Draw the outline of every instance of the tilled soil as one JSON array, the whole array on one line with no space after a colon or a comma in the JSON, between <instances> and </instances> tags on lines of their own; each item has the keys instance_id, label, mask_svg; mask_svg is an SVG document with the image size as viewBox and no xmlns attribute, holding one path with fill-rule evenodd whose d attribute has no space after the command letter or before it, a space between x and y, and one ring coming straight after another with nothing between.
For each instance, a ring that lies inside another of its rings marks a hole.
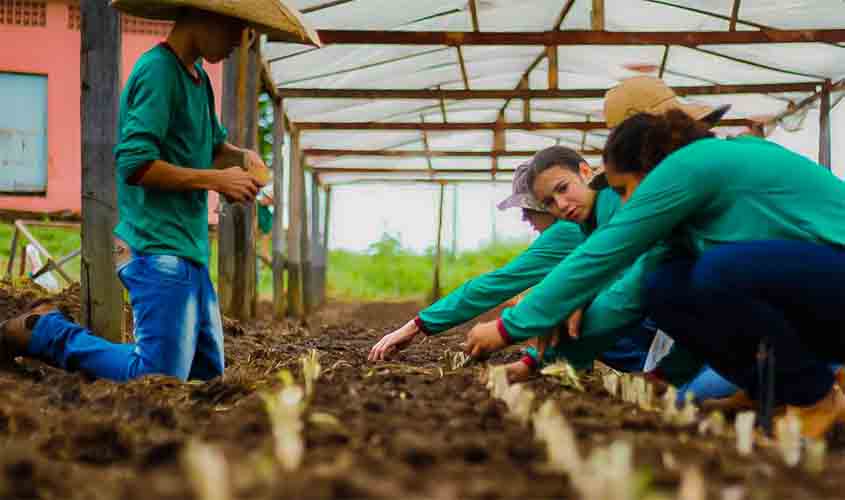
<instances>
[{"instance_id":1,"label":"tilled soil","mask_svg":"<svg viewBox=\"0 0 845 500\"><path fill-rule=\"evenodd\" d=\"M24 360L0 369L0 498L91 499L171 499L194 498L179 457L190 439L199 439L223 448L233 499L305 498L472 498L576 498L568 479L547 467L544 446L534 440L532 428L510 418L502 402L493 401L481 380L482 365L450 371L446 364L447 351L458 351L465 328L415 344L389 363L368 364L366 351L383 334L411 319L420 305L409 303L329 304L305 325L259 321L245 325L226 321L226 376L206 383L183 383L164 377L149 377L122 385L57 370L37 361ZM674 498L683 468L697 465L706 479L708 498L795 499L845 498L845 454L837 441L832 442L826 470L818 475L786 467L772 448L758 448L750 458L737 455L733 437L702 437L693 426L681 428L664 423L656 413L643 411L605 395L596 376L584 376L586 393L562 387L551 378L529 381L541 402L552 397L575 429L582 453L622 438L632 444L639 481L651 492ZM274 460L270 426L259 392L279 387L278 371L286 368L299 377L299 357L316 348L324 370L308 412L335 415L341 425L309 422L306 426L306 456L299 471L286 473ZM42 292L37 290L0 288L0 320L11 317ZM68 290L60 298L68 314L78 315L78 290ZM498 363L518 356L514 350L492 360Z\"/></svg>"}]
</instances>

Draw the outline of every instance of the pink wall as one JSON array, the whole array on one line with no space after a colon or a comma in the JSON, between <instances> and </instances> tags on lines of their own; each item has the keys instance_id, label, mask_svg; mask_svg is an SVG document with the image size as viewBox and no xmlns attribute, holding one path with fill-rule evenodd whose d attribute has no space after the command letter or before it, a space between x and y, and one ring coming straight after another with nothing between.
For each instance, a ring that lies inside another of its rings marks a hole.
<instances>
[{"instance_id":1,"label":"pink wall","mask_svg":"<svg viewBox=\"0 0 845 500\"><path fill-rule=\"evenodd\" d=\"M39 212L81 211L81 154L80 109L81 90L80 79L80 32L68 29L68 2L52 1L47 4L47 26L42 28L0 25L0 72L13 72L46 75L48 88L48 178L46 195L34 196L0 196L0 210L15 210ZM140 55L160 41L159 37L134 34L123 34L122 81L126 81L134 63ZM220 108L222 66L217 64L206 66L215 90L218 111ZM216 196L213 196L211 206L216 206Z\"/></svg>"}]
</instances>

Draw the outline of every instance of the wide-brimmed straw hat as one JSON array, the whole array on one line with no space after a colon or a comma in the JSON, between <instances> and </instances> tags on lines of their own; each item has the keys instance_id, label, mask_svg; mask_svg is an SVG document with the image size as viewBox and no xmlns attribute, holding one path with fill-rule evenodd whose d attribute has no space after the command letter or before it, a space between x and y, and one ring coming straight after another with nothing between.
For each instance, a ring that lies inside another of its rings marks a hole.
<instances>
[{"instance_id":1,"label":"wide-brimmed straw hat","mask_svg":"<svg viewBox=\"0 0 845 500\"><path fill-rule=\"evenodd\" d=\"M111 5L121 11L134 16L150 19L165 20L176 20L182 9L193 8L242 20L257 31L274 36L274 40L306 43L320 46L319 35L305 22L300 12L280 0L112 0Z\"/></svg>"},{"instance_id":2,"label":"wide-brimmed straw hat","mask_svg":"<svg viewBox=\"0 0 845 500\"><path fill-rule=\"evenodd\" d=\"M624 80L616 86L607 91L604 100L604 108L605 120L609 128L614 128L631 116L638 113L660 114L672 109L680 110L697 120L704 121L713 126L722 118L729 109L731 105L724 105L714 108L707 106L682 102L671 88L666 85L661 79L649 76L640 76Z\"/></svg>"},{"instance_id":3,"label":"wide-brimmed straw hat","mask_svg":"<svg viewBox=\"0 0 845 500\"><path fill-rule=\"evenodd\" d=\"M497 204L499 210L516 207L527 209L539 212L548 212L534 197L531 188L528 184L528 175L531 164L529 163L520 164L515 171L512 184L513 188L513 192L509 197Z\"/></svg>"}]
</instances>

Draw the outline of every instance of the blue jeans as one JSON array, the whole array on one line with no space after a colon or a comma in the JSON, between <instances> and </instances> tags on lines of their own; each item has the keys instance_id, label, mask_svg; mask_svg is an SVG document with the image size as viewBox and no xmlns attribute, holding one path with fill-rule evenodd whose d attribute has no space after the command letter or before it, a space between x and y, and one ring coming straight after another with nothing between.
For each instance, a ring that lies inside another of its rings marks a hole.
<instances>
[{"instance_id":1,"label":"blue jeans","mask_svg":"<svg viewBox=\"0 0 845 500\"><path fill-rule=\"evenodd\" d=\"M124 381L151 374L169 375L183 380L192 379L208 380L223 374L224 368L223 339L222 323L216 294L205 266L177 256L148 254L133 252L133 258L119 269L118 275L129 293L134 317L135 344L114 344L94 335L88 330L70 321L59 313L51 313L40 318L34 328L28 354L58 367L72 371L80 370L92 376L119 381Z\"/></svg>"},{"instance_id":2,"label":"blue jeans","mask_svg":"<svg viewBox=\"0 0 845 500\"><path fill-rule=\"evenodd\" d=\"M706 362L720 374L753 397L758 394L756 353L761 340L766 336L775 350L775 400L779 403L805 406L817 402L827 394L833 385L833 375L828 363L841 362L845 357L845 324L841 317L845 304L845 250L829 246L797 241L770 240L724 244L706 251L697 259L674 260L663 265L647 279L645 294L646 307L650 316L680 344Z\"/></svg>"},{"instance_id":3,"label":"blue jeans","mask_svg":"<svg viewBox=\"0 0 845 500\"><path fill-rule=\"evenodd\" d=\"M703 400L723 398L733 395L738 390L737 386L732 383L728 380L709 367L705 366L694 378L678 388L677 395L677 402L679 405L684 403L687 393L691 393L693 397L693 401L700 404Z\"/></svg>"}]
</instances>

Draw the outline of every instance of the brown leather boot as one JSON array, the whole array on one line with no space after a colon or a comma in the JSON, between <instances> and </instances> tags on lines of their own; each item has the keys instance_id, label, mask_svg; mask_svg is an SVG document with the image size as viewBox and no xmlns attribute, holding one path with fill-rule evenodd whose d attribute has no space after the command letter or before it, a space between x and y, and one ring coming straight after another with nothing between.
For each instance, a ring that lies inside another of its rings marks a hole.
<instances>
[{"instance_id":1,"label":"brown leather boot","mask_svg":"<svg viewBox=\"0 0 845 500\"><path fill-rule=\"evenodd\" d=\"M802 423L801 432L804 437L816 439L821 439L837 422L841 422L845 416L845 398L838 384L834 384L831 390L824 398L812 405L808 406L787 406L787 414L792 414L798 416Z\"/></svg>"},{"instance_id":2,"label":"brown leather boot","mask_svg":"<svg viewBox=\"0 0 845 500\"><path fill-rule=\"evenodd\" d=\"M8 362L12 360L17 356L24 355L29 344L33 328L42 315L59 310L50 299L41 299L30 305L29 310L25 313L0 323L0 363Z\"/></svg>"}]
</instances>

